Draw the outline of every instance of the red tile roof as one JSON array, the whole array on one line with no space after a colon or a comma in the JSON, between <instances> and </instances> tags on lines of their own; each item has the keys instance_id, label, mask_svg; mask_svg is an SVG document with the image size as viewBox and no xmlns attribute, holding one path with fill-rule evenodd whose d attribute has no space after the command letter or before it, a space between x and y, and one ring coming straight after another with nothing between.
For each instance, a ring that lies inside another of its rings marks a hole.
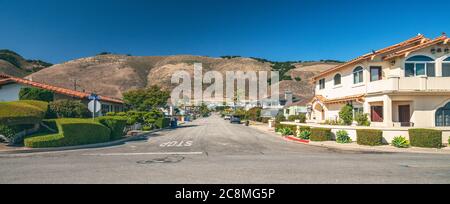
<instances>
[{"instance_id":1,"label":"red tile roof","mask_svg":"<svg viewBox=\"0 0 450 204\"><path fill-rule=\"evenodd\" d=\"M424 48L444 42L448 42L449 39L445 34L433 40L428 41L424 43L411 47L395 52L385 57L384 60L389 60L394 58L399 57L403 55L407 55L411 52L413 52L421 49Z\"/></svg>"},{"instance_id":2,"label":"red tile roof","mask_svg":"<svg viewBox=\"0 0 450 204\"><path fill-rule=\"evenodd\" d=\"M355 95L343 97L338 98L328 99L321 95L316 95L310 103L315 102L313 101L318 100L321 102L325 104L342 103L350 102L351 101L364 102L364 100L365 94L358 94L360 95Z\"/></svg>"},{"instance_id":3,"label":"red tile roof","mask_svg":"<svg viewBox=\"0 0 450 204\"><path fill-rule=\"evenodd\" d=\"M423 43L429 42L430 40L424 37L424 36L420 34L417 36L397 44L378 50L371 53L369 53L342 64L328 70L326 70L320 73L313 78L313 81L315 81L319 78L325 75L339 70L349 65L356 64L363 61L371 58L381 54L385 54L403 49L408 48L413 45L419 43L419 45Z\"/></svg>"},{"instance_id":4,"label":"red tile roof","mask_svg":"<svg viewBox=\"0 0 450 204\"><path fill-rule=\"evenodd\" d=\"M68 89L54 86L45 84L44 83L34 82L26 79L14 77L0 73L0 85L11 83L17 83L42 89L52 91L52 92L76 98L84 99L88 99L88 98L91 93L82 92ZM122 100L113 98L111 97L104 96L100 96L100 101L123 104L124 102Z\"/></svg>"}]
</instances>

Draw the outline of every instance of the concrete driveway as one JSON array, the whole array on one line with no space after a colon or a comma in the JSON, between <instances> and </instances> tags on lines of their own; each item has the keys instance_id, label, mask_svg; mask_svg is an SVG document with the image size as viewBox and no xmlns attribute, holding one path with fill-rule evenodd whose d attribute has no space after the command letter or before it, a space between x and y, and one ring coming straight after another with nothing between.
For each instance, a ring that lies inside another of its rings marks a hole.
<instances>
[{"instance_id":1,"label":"concrete driveway","mask_svg":"<svg viewBox=\"0 0 450 204\"><path fill-rule=\"evenodd\" d=\"M0 183L255 183L259 184L276 183L450 183L450 155L390 153L390 154L347 152L339 152L323 148L288 142L277 136L240 125L232 124L216 116L195 121L175 130L168 130L153 135L146 140L131 142L124 145L107 148L9 156L0 156Z\"/></svg>"}]
</instances>

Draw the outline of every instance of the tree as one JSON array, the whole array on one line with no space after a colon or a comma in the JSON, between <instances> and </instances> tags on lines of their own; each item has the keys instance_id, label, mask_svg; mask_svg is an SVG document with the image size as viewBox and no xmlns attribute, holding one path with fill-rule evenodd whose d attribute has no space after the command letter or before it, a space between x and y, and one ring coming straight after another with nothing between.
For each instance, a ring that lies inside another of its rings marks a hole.
<instances>
[{"instance_id":1,"label":"tree","mask_svg":"<svg viewBox=\"0 0 450 204\"><path fill-rule=\"evenodd\" d=\"M155 128L155 124L157 120L158 119L164 117L164 114L162 112L155 108L151 109L150 111L143 116L145 124L152 128L151 129Z\"/></svg>"},{"instance_id":2,"label":"tree","mask_svg":"<svg viewBox=\"0 0 450 204\"><path fill-rule=\"evenodd\" d=\"M343 106L340 111L339 114L340 119L342 120L345 125L351 125L353 121L353 106L348 104L344 106Z\"/></svg>"},{"instance_id":3,"label":"tree","mask_svg":"<svg viewBox=\"0 0 450 204\"><path fill-rule=\"evenodd\" d=\"M249 120L256 121L261 121L261 112L262 108L260 107L254 107L250 109L247 112L247 116Z\"/></svg>"},{"instance_id":4,"label":"tree","mask_svg":"<svg viewBox=\"0 0 450 204\"><path fill-rule=\"evenodd\" d=\"M124 100L127 105L130 106L131 109L141 111L148 111L154 108L162 107L166 106L167 102L167 101L170 97L170 93L168 91L164 91L158 86L151 86L151 87L144 89L140 89L128 91L129 92L124 93Z\"/></svg>"},{"instance_id":5,"label":"tree","mask_svg":"<svg viewBox=\"0 0 450 204\"><path fill-rule=\"evenodd\" d=\"M54 93L50 91L37 88L27 87L23 87L25 88L21 88L19 94L19 99L22 100L36 100L50 102L54 100Z\"/></svg>"},{"instance_id":6,"label":"tree","mask_svg":"<svg viewBox=\"0 0 450 204\"><path fill-rule=\"evenodd\" d=\"M202 116L203 117L208 117L210 115L210 111L208 107L207 108L206 104L202 103L202 104L199 109L200 113Z\"/></svg>"}]
</instances>

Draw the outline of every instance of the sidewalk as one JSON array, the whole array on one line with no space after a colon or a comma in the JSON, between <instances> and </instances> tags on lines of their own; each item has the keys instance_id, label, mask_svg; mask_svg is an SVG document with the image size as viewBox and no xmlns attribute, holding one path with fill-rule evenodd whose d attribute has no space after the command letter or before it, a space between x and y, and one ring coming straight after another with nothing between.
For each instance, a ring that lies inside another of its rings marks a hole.
<instances>
[{"instance_id":1,"label":"sidewalk","mask_svg":"<svg viewBox=\"0 0 450 204\"><path fill-rule=\"evenodd\" d=\"M249 127L251 127L258 130L266 132L284 139L291 142L296 143L326 148L338 150L349 151L365 152L380 153L410 153L433 154L450 154L450 147L440 148L442 149L430 148L422 148L418 147L402 148L398 148L390 145L376 146L367 146L359 145L355 142L346 144L340 144L333 141L318 142L310 141L308 144L301 142L294 141L285 137L283 137L275 132L273 128L272 129L268 127L268 124L255 123Z\"/></svg>"}]
</instances>

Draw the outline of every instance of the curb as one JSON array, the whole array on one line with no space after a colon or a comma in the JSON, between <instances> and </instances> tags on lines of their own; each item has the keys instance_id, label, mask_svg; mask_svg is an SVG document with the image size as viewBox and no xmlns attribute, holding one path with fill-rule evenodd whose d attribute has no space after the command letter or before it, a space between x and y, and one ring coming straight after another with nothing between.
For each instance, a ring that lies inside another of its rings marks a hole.
<instances>
[{"instance_id":1,"label":"curb","mask_svg":"<svg viewBox=\"0 0 450 204\"><path fill-rule=\"evenodd\" d=\"M28 149L12 150L0 151L0 155L20 154L35 153L55 152L60 151L74 150L99 148L113 146L122 144L126 142L143 139L149 135L158 132L165 130L172 129L170 128L163 128L165 129L160 129L147 132L133 136L132 136L118 140L101 143L90 144L74 146L61 147L49 148L32 148Z\"/></svg>"},{"instance_id":2,"label":"curb","mask_svg":"<svg viewBox=\"0 0 450 204\"><path fill-rule=\"evenodd\" d=\"M301 143L305 144L309 144L310 141L309 140L305 140L297 138L293 136L285 136L284 139L287 140L288 140Z\"/></svg>"},{"instance_id":3,"label":"curb","mask_svg":"<svg viewBox=\"0 0 450 204\"><path fill-rule=\"evenodd\" d=\"M386 154L397 153L418 154L433 154L446 155L450 155L450 152L446 152L440 151L434 149L430 149L430 151L412 150L414 151L403 151L406 149L391 149L393 150L385 149L375 149L368 147L341 147L333 146L321 143L316 143L297 141L301 139L296 138L292 138L292 136L288 136L290 137L284 137L286 141L291 141L297 143L304 144L316 147L326 148L331 150L340 151L354 152L365 153L376 153L381 154L385 153Z\"/></svg>"}]
</instances>

